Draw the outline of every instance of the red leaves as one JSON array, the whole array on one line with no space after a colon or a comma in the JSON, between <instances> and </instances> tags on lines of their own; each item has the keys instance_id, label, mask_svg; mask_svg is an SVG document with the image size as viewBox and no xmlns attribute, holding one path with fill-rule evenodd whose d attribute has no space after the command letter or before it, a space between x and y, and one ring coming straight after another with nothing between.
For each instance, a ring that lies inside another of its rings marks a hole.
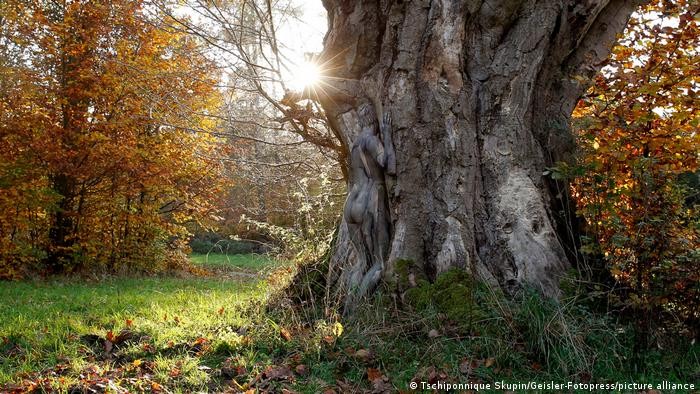
<instances>
[{"instance_id":1,"label":"red leaves","mask_svg":"<svg viewBox=\"0 0 700 394\"><path fill-rule=\"evenodd\" d=\"M368 368L367 371L367 377L370 382L372 382L378 379L382 379L383 375L378 369L372 368Z\"/></svg>"},{"instance_id":2,"label":"red leaves","mask_svg":"<svg viewBox=\"0 0 700 394\"><path fill-rule=\"evenodd\" d=\"M179 368L175 367L171 369L168 374L170 378L174 377L178 377L181 373L181 371Z\"/></svg>"}]
</instances>

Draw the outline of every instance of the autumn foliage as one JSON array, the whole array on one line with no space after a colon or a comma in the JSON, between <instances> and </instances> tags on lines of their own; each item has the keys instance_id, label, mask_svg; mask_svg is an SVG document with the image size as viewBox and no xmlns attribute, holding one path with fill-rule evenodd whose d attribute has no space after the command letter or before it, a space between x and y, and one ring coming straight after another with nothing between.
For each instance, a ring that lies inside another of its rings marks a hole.
<instances>
[{"instance_id":1,"label":"autumn foliage","mask_svg":"<svg viewBox=\"0 0 700 394\"><path fill-rule=\"evenodd\" d=\"M594 81L594 86L575 111L584 156L580 167L568 171L578 172L573 189L592 239L583 247L588 254L603 257L612 276L617 281L615 296L623 309L635 311L643 331L649 331L651 325L663 321L666 326L678 321L697 322L700 317L700 212L689 183L680 181L698 177L700 146L700 57L700 5L689 1L655 1L634 16L603 71Z\"/></svg>"},{"instance_id":2,"label":"autumn foliage","mask_svg":"<svg viewBox=\"0 0 700 394\"><path fill-rule=\"evenodd\" d=\"M57 2L6 0L0 4L0 201L0 278L17 277L30 269L58 273L97 268L112 272L132 267L152 271L167 261L166 255L185 234L185 223L206 218L220 185L220 164L213 159L220 144L209 134L195 131L217 127L208 115L219 105L214 65L201 54L195 40L170 28L167 20L154 11L147 12L141 1L61 1Z\"/></svg>"}]
</instances>

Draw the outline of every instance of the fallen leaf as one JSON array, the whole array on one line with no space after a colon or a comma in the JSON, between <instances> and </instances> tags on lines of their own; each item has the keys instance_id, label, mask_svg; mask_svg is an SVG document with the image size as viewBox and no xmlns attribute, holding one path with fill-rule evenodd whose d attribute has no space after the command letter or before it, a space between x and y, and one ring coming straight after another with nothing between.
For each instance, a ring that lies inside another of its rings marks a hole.
<instances>
[{"instance_id":1,"label":"fallen leaf","mask_svg":"<svg viewBox=\"0 0 700 394\"><path fill-rule=\"evenodd\" d=\"M296 353L290 356L290 360L297 364L300 364L301 362L302 356L300 355L302 354Z\"/></svg>"},{"instance_id":2,"label":"fallen leaf","mask_svg":"<svg viewBox=\"0 0 700 394\"><path fill-rule=\"evenodd\" d=\"M369 350L365 349L358 349L353 355L353 357L359 361L366 363L370 361L372 359L373 355Z\"/></svg>"},{"instance_id":3,"label":"fallen leaf","mask_svg":"<svg viewBox=\"0 0 700 394\"><path fill-rule=\"evenodd\" d=\"M110 340L106 340L104 343L104 349L105 353L110 353L113 349L113 344Z\"/></svg>"},{"instance_id":4,"label":"fallen leaf","mask_svg":"<svg viewBox=\"0 0 700 394\"><path fill-rule=\"evenodd\" d=\"M372 368L368 368L367 371L367 376L369 381L372 382L378 379L382 379L382 375L380 371L378 369Z\"/></svg>"},{"instance_id":5,"label":"fallen leaf","mask_svg":"<svg viewBox=\"0 0 700 394\"><path fill-rule=\"evenodd\" d=\"M579 374L579 380L582 382L586 383L590 382L592 377L591 373L587 372L584 371Z\"/></svg>"},{"instance_id":6,"label":"fallen leaf","mask_svg":"<svg viewBox=\"0 0 700 394\"><path fill-rule=\"evenodd\" d=\"M234 378L240 376L246 375L247 371L245 367L241 366L229 367L226 366L221 368L221 375L226 378Z\"/></svg>"},{"instance_id":7,"label":"fallen leaf","mask_svg":"<svg viewBox=\"0 0 700 394\"><path fill-rule=\"evenodd\" d=\"M289 367L285 366L269 366L264 373L267 378L271 380L286 380L293 377L292 371Z\"/></svg>"},{"instance_id":8,"label":"fallen leaf","mask_svg":"<svg viewBox=\"0 0 700 394\"><path fill-rule=\"evenodd\" d=\"M134 338L134 334L131 330L124 329L120 331L118 335L111 340L115 345L119 345L123 342L130 340Z\"/></svg>"},{"instance_id":9,"label":"fallen leaf","mask_svg":"<svg viewBox=\"0 0 700 394\"><path fill-rule=\"evenodd\" d=\"M303 376L305 376L309 374L309 371L307 366L303 364L300 364L295 367L295 371L298 375Z\"/></svg>"},{"instance_id":10,"label":"fallen leaf","mask_svg":"<svg viewBox=\"0 0 700 394\"><path fill-rule=\"evenodd\" d=\"M346 379L348 378L345 378L341 380L336 380L336 384L340 390L344 393L357 392L357 390L355 386Z\"/></svg>"},{"instance_id":11,"label":"fallen leaf","mask_svg":"<svg viewBox=\"0 0 700 394\"><path fill-rule=\"evenodd\" d=\"M343 325L339 322L335 322L333 326L333 333L336 337L340 337L342 334L344 330L344 329Z\"/></svg>"},{"instance_id":12,"label":"fallen leaf","mask_svg":"<svg viewBox=\"0 0 700 394\"><path fill-rule=\"evenodd\" d=\"M217 311L219 315L222 315L224 312L224 307L220 307L222 308L218 309L218 311Z\"/></svg>"},{"instance_id":13,"label":"fallen leaf","mask_svg":"<svg viewBox=\"0 0 700 394\"><path fill-rule=\"evenodd\" d=\"M127 327L131 327L133 324L133 320L131 319L127 319L126 318L125 323Z\"/></svg>"},{"instance_id":14,"label":"fallen leaf","mask_svg":"<svg viewBox=\"0 0 700 394\"><path fill-rule=\"evenodd\" d=\"M388 378L384 377L383 378L372 381L372 393L375 394L391 393L395 391L392 385L388 382Z\"/></svg>"},{"instance_id":15,"label":"fallen leaf","mask_svg":"<svg viewBox=\"0 0 700 394\"><path fill-rule=\"evenodd\" d=\"M488 368L494 365L495 361L496 361L495 358L489 358L485 360L484 365L487 369Z\"/></svg>"},{"instance_id":16,"label":"fallen leaf","mask_svg":"<svg viewBox=\"0 0 700 394\"><path fill-rule=\"evenodd\" d=\"M291 341L292 337L291 333L286 329L284 328L280 328L280 333L281 337L287 341Z\"/></svg>"},{"instance_id":17,"label":"fallen leaf","mask_svg":"<svg viewBox=\"0 0 700 394\"><path fill-rule=\"evenodd\" d=\"M431 366L428 371L428 376L427 381L432 384L437 383L437 382L439 379L439 375L435 367L433 366Z\"/></svg>"},{"instance_id":18,"label":"fallen leaf","mask_svg":"<svg viewBox=\"0 0 700 394\"><path fill-rule=\"evenodd\" d=\"M462 361L459 366L459 369L462 374L468 375L471 373L472 369L471 365L471 361L466 359Z\"/></svg>"}]
</instances>

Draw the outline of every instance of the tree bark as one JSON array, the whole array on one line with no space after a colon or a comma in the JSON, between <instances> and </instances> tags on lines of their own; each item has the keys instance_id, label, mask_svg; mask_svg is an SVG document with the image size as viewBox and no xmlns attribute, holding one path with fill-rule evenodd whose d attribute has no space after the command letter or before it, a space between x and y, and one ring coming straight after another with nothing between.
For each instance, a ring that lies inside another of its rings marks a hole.
<instances>
[{"instance_id":1,"label":"tree bark","mask_svg":"<svg viewBox=\"0 0 700 394\"><path fill-rule=\"evenodd\" d=\"M396 262L402 260L431 279L454 266L466 269L478 277L511 293L524 285L534 286L550 297L559 296L559 280L571 266L572 232L559 222L568 215L565 188L557 190L542 174L546 167L571 155L575 144L568 125L572 110L592 77L607 57L615 39L641 1L622 0L548 1L474 0L322 0L329 14L329 29L320 61L329 76L318 97L332 126L349 152L360 131L358 109L367 104L373 105L379 118L389 112L394 121L391 135L396 153L396 175L386 175L390 238L387 257L376 275L351 241L345 220L341 226L330 266L336 289L350 311L382 281L393 281ZM350 191L357 166L350 162Z\"/></svg>"},{"instance_id":2,"label":"tree bark","mask_svg":"<svg viewBox=\"0 0 700 394\"><path fill-rule=\"evenodd\" d=\"M74 243L74 219L73 209L75 193L75 182L73 178L65 174L58 174L50 177L52 189L59 197L55 212L52 213L51 224L48 232L49 244L49 251L46 262L48 271L54 274L61 273L66 269L71 257L71 248Z\"/></svg>"}]
</instances>

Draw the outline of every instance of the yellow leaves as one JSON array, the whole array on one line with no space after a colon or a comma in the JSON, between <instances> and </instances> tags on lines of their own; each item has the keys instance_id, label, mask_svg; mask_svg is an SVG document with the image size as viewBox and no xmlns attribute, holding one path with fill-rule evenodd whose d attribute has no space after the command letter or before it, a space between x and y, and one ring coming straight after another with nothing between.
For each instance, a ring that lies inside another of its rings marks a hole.
<instances>
[{"instance_id":1,"label":"yellow leaves","mask_svg":"<svg viewBox=\"0 0 700 394\"><path fill-rule=\"evenodd\" d=\"M61 19L47 17L44 3L9 0L0 3L4 19L0 34L8 28L18 32L11 46L17 61L0 67L3 77L8 76L8 88L0 87L0 133L11 137L0 140L0 162L30 168L13 181L6 198L0 195L0 235L0 251L13 255L16 250L5 245L8 235L14 233L18 250L34 250L36 254L49 247L47 233L56 211L57 198L39 197L26 193L25 185L34 191L52 187L50 180L56 173L71 179L72 186L61 192L74 204L62 208L70 219L80 224L69 238L75 241L72 250L86 261L102 263L111 256L119 256L117 265L155 258L157 243L184 231L181 224L188 220L204 220L210 209L215 190L223 189L224 181L201 156L218 156L220 141L208 135L204 139L193 136L192 130L212 130L218 124L202 113L213 113L222 100L215 87L216 69L195 47L184 42L182 33L166 32L155 27L140 14L140 1L70 2ZM159 209L172 201L171 210L163 214ZM22 256L13 256L13 261L24 261ZM189 108L190 113L172 108ZM48 184L38 185L37 178Z\"/></svg>"},{"instance_id":2,"label":"yellow leaves","mask_svg":"<svg viewBox=\"0 0 700 394\"><path fill-rule=\"evenodd\" d=\"M343 331L343 325L339 322L335 322L332 327L333 336L334 334L336 337L340 337L342 335Z\"/></svg>"}]
</instances>

